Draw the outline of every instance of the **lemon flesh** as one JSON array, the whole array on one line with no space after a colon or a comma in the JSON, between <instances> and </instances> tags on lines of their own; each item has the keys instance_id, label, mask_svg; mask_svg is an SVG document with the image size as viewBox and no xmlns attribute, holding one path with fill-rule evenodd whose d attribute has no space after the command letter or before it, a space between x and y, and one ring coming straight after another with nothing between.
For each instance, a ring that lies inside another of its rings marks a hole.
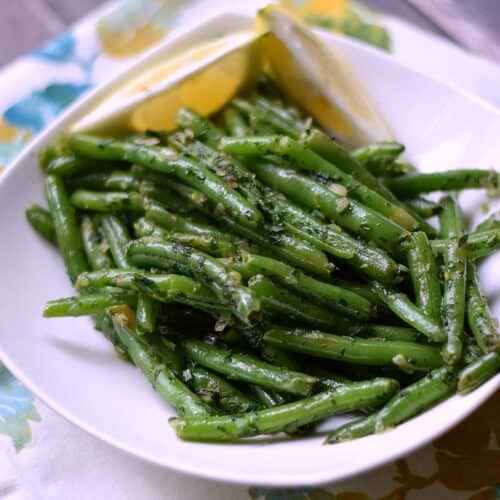
<instances>
[{"instance_id":1,"label":"lemon flesh","mask_svg":"<svg viewBox=\"0 0 500 500\"><path fill-rule=\"evenodd\" d=\"M120 136L143 132L149 129L171 130L175 128L175 116L180 108L187 106L206 116L220 109L236 95L254 86L261 72L260 46L261 34L252 31L235 33L197 46L172 59L164 61L153 60L150 68L141 67L141 72L112 90L103 101L98 103L94 109L72 127L72 132L90 132L99 134Z\"/></svg>"},{"instance_id":2,"label":"lemon flesh","mask_svg":"<svg viewBox=\"0 0 500 500\"><path fill-rule=\"evenodd\" d=\"M258 21L260 26L264 25L272 32L263 41L263 50L271 73L287 98L299 106L312 116L327 130L345 143L353 146L381 140L391 140L393 136L382 115L373 102L369 94L343 57L313 33L306 25L279 6L269 5L258 12Z\"/></svg>"}]
</instances>

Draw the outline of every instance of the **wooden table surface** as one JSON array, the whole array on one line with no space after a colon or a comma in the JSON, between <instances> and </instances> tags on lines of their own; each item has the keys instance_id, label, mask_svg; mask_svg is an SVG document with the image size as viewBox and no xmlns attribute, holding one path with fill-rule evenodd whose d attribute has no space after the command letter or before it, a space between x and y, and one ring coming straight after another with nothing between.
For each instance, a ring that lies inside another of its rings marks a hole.
<instances>
[{"instance_id":1,"label":"wooden table surface","mask_svg":"<svg viewBox=\"0 0 500 500\"><path fill-rule=\"evenodd\" d=\"M0 66L4 65L16 57L32 51L45 41L52 38L65 31L67 27L92 9L103 4L105 0L0 0ZM443 34L439 28L404 0L363 0L366 4L408 20L425 29L436 33ZM472 8L479 19L487 25L498 28L500 24L500 0L459 0L465 7Z\"/></svg>"}]
</instances>

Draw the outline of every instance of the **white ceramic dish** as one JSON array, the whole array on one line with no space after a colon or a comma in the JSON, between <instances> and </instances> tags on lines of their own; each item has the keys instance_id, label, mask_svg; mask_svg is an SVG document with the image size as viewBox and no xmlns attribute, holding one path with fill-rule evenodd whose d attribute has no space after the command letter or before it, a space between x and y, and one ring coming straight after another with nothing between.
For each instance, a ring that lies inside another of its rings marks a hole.
<instances>
[{"instance_id":1,"label":"white ceramic dish","mask_svg":"<svg viewBox=\"0 0 500 500\"><path fill-rule=\"evenodd\" d=\"M125 451L149 461L182 472L224 481L275 486L310 485L343 479L401 456L430 441L457 423L474 410L500 386L500 375L466 397L455 396L433 409L390 432L332 446L322 446L322 436L294 439L278 437L231 445L189 443L178 440L166 421L173 413L151 389L144 377L132 366L118 359L111 347L86 319L68 319L46 320L41 317L42 306L49 299L73 294L58 253L35 234L25 221L24 210L34 202L43 203L42 177L36 161L37 151L67 129L92 98L91 94L75 105L34 141L0 180L0 233L2 237L0 268L0 357L10 371L40 398L65 417L88 432ZM372 93L375 100L385 112L396 137L408 146L408 156L424 170L444 169L459 166L497 166L500 159L500 114L493 108L397 63L391 57L353 41L329 34L321 35L343 52ZM496 258L485 262L481 276L486 292L498 296L493 306L496 314L500 313L499 290L500 259ZM484 193L465 196L463 201L469 213L478 218ZM218 30L236 22L233 16L220 16L210 27ZM347 417L338 417L325 424L321 431L345 421ZM211 32L206 23L198 32Z\"/></svg>"}]
</instances>

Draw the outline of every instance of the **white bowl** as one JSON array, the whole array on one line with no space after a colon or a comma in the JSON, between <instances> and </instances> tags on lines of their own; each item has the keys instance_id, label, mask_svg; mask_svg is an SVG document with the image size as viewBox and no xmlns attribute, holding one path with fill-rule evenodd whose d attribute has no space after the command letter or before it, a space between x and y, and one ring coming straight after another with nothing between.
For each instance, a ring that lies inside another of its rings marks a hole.
<instances>
[{"instance_id":1,"label":"white bowl","mask_svg":"<svg viewBox=\"0 0 500 500\"><path fill-rule=\"evenodd\" d=\"M235 444L202 444L179 441L166 420L174 413L155 393L142 375L131 365L120 360L102 335L94 330L87 319L42 319L41 312L46 300L74 294L58 252L39 238L25 221L24 210L34 202L43 203L43 177L37 164L37 151L65 131L92 98L92 94L75 105L34 141L0 179L0 233L2 237L0 268L0 356L10 371L42 400L75 424L112 445L151 462L182 472L224 481L275 486L310 485L343 479L408 453L438 436L468 415L500 387L500 375L465 397L455 396L429 411L390 432L336 445L322 446L322 435L295 439L278 437ZM500 114L488 105L396 63L390 56L348 39L324 33L324 38L343 52L372 93L375 100L384 111L397 138L408 147L408 155L423 171L469 166L491 167L500 160ZM486 291L498 295L499 260L494 258L486 262L482 278ZM479 217L484 193L467 196L464 201L470 213ZM216 30L235 21L234 16L222 16L204 25L198 32ZM345 421L346 416L330 419L321 429L329 429ZM494 307L498 315L500 305L497 301Z\"/></svg>"}]
</instances>

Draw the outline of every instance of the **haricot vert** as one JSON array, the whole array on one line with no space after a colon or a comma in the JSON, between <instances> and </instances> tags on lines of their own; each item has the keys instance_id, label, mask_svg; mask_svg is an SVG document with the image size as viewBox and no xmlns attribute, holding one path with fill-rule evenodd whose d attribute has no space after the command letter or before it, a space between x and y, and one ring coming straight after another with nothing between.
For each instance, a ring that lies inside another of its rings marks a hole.
<instances>
[{"instance_id":1,"label":"haricot vert","mask_svg":"<svg viewBox=\"0 0 500 500\"><path fill-rule=\"evenodd\" d=\"M500 248L499 212L486 216L478 226L469 229L456 197L426 197L426 193L467 189L498 190L499 173L474 168L432 173L419 173L401 143L383 141L348 150L280 95L277 87L267 75L254 90L237 97L210 119L191 109L180 109L176 119L179 129L169 132L152 130L133 137L102 137L75 134L40 152L48 209L36 204L26 210L26 219L46 242L45 251L59 251L77 294L47 301L44 317L88 316L119 353L137 367L177 416L169 421L182 440L233 441L261 434L313 434L315 423L335 414L360 411L364 416L334 430L326 440L332 443L388 430L431 408L454 393L468 394L500 371L500 336L498 322L482 290L477 267Z\"/></svg>"}]
</instances>

